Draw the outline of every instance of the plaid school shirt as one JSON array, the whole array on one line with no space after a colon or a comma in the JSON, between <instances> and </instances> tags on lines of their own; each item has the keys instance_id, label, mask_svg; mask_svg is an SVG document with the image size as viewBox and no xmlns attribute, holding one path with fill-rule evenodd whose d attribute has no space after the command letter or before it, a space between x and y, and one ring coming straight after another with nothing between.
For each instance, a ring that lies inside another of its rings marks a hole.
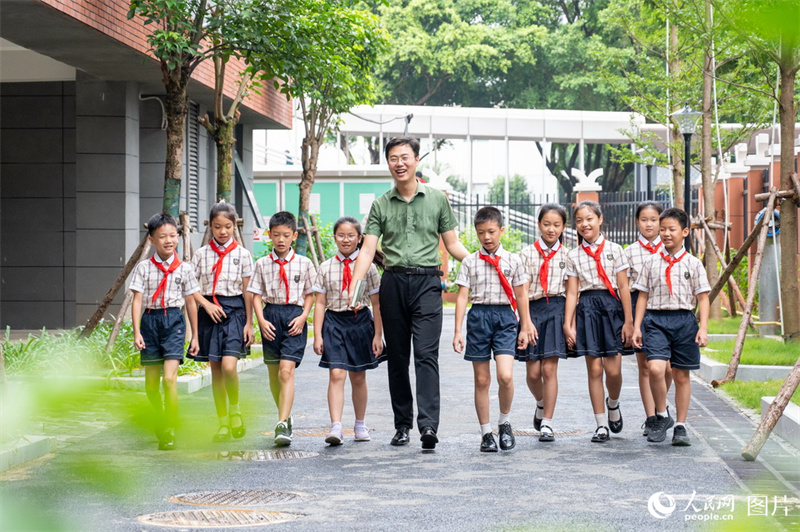
<instances>
[{"instance_id":1,"label":"plaid school shirt","mask_svg":"<svg viewBox=\"0 0 800 532\"><path fill-rule=\"evenodd\" d=\"M137 264L132 275L129 290L142 293L143 306L145 309L182 308L185 302L185 297L199 291L200 288L194 271L190 263L182 262L175 271L169 274L166 290L163 294L165 307L161 306L161 294L153 303L153 297L165 274L149 259ZM166 261L162 261L157 253L152 256L168 270L174 259L175 255Z\"/></svg>"},{"instance_id":2,"label":"plaid school shirt","mask_svg":"<svg viewBox=\"0 0 800 532\"><path fill-rule=\"evenodd\" d=\"M658 246L655 254L658 254L663 248L660 237L658 235L651 243L640 234L637 240L624 250L628 260L629 266L628 274L631 286L636 283L644 263L648 259L653 255L649 250L644 247L647 243L654 247Z\"/></svg>"},{"instance_id":3,"label":"plaid school shirt","mask_svg":"<svg viewBox=\"0 0 800 532\"><path fill-rule=\"evenodd\" d=\"M601 263L614 289L618 289L616 274L629 268L628 261L623 249L617 244L607 240L601 234L594 243L589 244L584 240L578 247L568 252L567 276L579 278L579 292L590 290L608 290L599 276L595 260L580 247L589 247L594 254L600 244L605 241L604 247L601 258Z\"/></svg>"},{"instance_id":4,"label":"plaid school shirt","mask_svg":"<svg viewBox=\"0 0 800 532\"><path fill-rule=\"evenodd\" d=\"M651 310L687 310L694 311L697 303L696 295L711 290L703 264L699 259L687 253L681 260L673 265L670 272L670 276L672 287L672 295L666 282L666 270L670 263L658 253L651 256L644 264L636 283L633 288L649 294L646 309ZM686 250L682 249L674 257L680 256ZM662 248L663 253L667 251Z\"/></svg>"},{"instance_id":5,"label":"plaid school shirt","mask_svg":"<svg viewBox=\"0 0 800 532\"><path fill-rule=\"evenodd\" d=\"M313 292L312 285L316 273L311 260L306 257L298 255L292 248L286 258L285 270L289 281L289 298L287 303L285 285L279 274L280 270L279 264L275 262L278 258L274 251L267 256L256 261L251 281L246 291L261 295L264 303L279 305L292 305L303 306L305 295Z\"/></svg>"},{"instance_id":6,"label":"plaid school shirt","mask_svg":"<svg viewBox=\"0 0 800 532\"><path fill-rule=\"evenodd\" d=\"M253 272L253 259L249 251L240 244L223 258L221 272L219 276L216 288L216 295L229 297L242 295L242 279L251 276ZM212 295L213 291L214 275L213 269L219 257L209 244L198 249L192 259L192 265L200 284L202 295ZM217 243L218 248L225 250L234 241L231 239L223 246Z\"/></svg>"},{"instance_id":7,"label":"plaid school shirt","mask_svg":"<svg viewBox=\"0 0 800 532\"><path fill-rule=\"evenodd\" d=\"M531 282L528 295L529 300L537 300L546 297L566 296L566 288L565 284L569 250L558 241L553 248L548 248L546 243L540 238L538 242L543 252L548 255L554 248L557 252L548 262L547 295L542 287L539 276L544 259L533 244L520 251L520 256L525 271L529 276Z\"/></svg>"},{"instance_id":8,"label":"plaid school shirt","mask_svg":"<svg viewBox=\"0 0 800 532\"><path fill-rule=\"evenodd\" d=\"M503 249L501 244L494 254L489 254L482 248L478 251L467 256L461 264L455 283L470 289L470 301L474 304L503 305L510 305L509 299L502 286L498 273L493 265L479 257L479 255L500 256L500 261L499 265L512 287L522 285L530 279L523 267L522 261L519 256Z\"/></svg>"},{"instance_id":9,"label":"plaid school shirt","mask_svg":"<svg viewBox=\"0 0 800 532\"><path fill-rule=\"evenodd\" d=\"M350 310L347 291L342 291L342 284L344 272L344 260L349 257L353 261L349 266L352 273L359 250L347 257L338 252L336 256L323 262L320 266L313 285L313 290L319 293L326 294L326 309L336 312L340 312ZM369 307L370 300L369 296L378 293L381 279L375 265L371 264L365 278L366 286L361 301L362 306Z\"/></svg>"}]
</instances>

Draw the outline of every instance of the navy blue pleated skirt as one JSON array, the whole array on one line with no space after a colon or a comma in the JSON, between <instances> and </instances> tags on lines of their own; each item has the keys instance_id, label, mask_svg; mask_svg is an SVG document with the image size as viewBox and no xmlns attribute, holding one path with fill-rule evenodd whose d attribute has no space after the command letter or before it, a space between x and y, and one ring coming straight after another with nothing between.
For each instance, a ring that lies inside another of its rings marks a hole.
<instances>
[{"instance_id":1,"label":"navy blue pleated skirt","mask_svg":"<svg viewBox=\"0 0 800 532\"><path fill-rule=\"evenodd\" d=\"M230 356L241 358L245 356L246 352L244 345L243 330L247 322L244 299L242 295L237 296L217 296L217 300L227 316L219 323L213 321L201 306L198 310L198 335L199 351L194 360L205 362L210 361L221 361L223 356ZM212 296L205 296L209 301L213 301Z\"/></svg>"},{"instance_id":2,"label":"navy blue pleated skirt","mask_svg":"<svg viewBox=\"0 0 800 532\"><path fill-rule=\"evenodd\" d=\"M567 347L563 329L566 298L562 296L549 297L549 303L546 298L530 301L529 306L531 319L538 332L538 340L536 345L530 345L524 350L517 350L515 358L521 361L534 361L550 357L567 358Z\"/></svg>"},{"instance_id":3,"label":"navy blue pleated skirt","mask_svg":"<svg viewBox=\"0 0 800 532\"><path fill-rule=\"evenodd\" d=\"M638 299L639 294L639 290L633 290L630 292L631 296L631 306L632 318L635 322L636 312L636 307ZM623 347L623 355L629 355L635 353L645 353L644 349L636 348L632 345L629 347Z\"/></svg>"},{"instance_id":4,"label":"navy blue pleated skirt","mask_svg":"<svg viewBox=\"0 0 800 532\"><path fill-rule=\"evenodd\" d=\"M360 372L378 367L379 363L384 360L385 354L377 359L372 352L372 342L374 335L374 325L372 315L369 309L363 308L357 312L349 311L337 312L328 310L325 314L322 328L323 352L319 363L320 367L332 369L342 369L352 372Z\"/></svg>"},{"instance_id":5,"label":"navy blue pleated skirt","mask_svg":"<svg viewBox=\"0 0 800 532\"><path fill-rule=\"evenodd\" d=\"M588 290L580 293L576 311L576 356L591 356L600 357L615 356L624 352L621 333L624 323L624 313L621 302L613 296L606 290Z\"/></svg>"}]
</instances>

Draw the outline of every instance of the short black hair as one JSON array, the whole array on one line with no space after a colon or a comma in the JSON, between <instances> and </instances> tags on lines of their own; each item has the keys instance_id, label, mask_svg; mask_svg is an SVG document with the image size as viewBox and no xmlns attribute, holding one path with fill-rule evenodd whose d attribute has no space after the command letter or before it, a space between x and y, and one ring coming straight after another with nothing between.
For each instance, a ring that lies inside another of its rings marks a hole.
<instances>
[{"instance_id":1,"label":"short black hair","mask_svg":"<svg viewBox=\"0 0 800 532\"><path fill-rule=\"evenodd\" d=\"M504 224L503 214L500 210L492 206L487 206L479 209L476 213L474 219L474 224L477 228L478 223L479 224L491 221L497 222L498 226L502 228Z\"/></svg>"},{"instance_id":2,"label":"short black hair","mask_svg":"<svg viewBox=\"0 0 800 532\"><path fill-rule=\"evenodd\" d=\"M678 220L681 230L686 229L689 225L689 219L687 214L684 210L677 208L672 207L665 210L660 214L659 219L660 220L668 219L669 218Z\"/></svg>"},{"instance_id":3,"label":"short black hair","mask_svg":"<svg viewBox=\"0 0 800 532\"><path fill-rule=\"evenodd\" d=\"M390 150L395 147L405 145L409 146L413 150L415 157L419 157L420 148L420 144L418 139L411 137L396 137L389 140L385 146L385 156L388 160Z\"/></svg>"},{"instance_id":4,"label":"short black hair","mask_svg":"<svg viewBox=\"0 0 800 532\"><path fill-rule=\"evenodd\" d=\"M281 211L272 215L269 221L269 229L271 230L277 226L283 226L290 227L294 233L297 231L297 222L296 218L292 213L285 211Z\"/></svg>"},{"instance_id":5,"label":"short black hair","mask_svg":"<svg viewBox=\"0 0 800 532\"><path fill-rule=\"evenodd\" d=\"M165 225L171 225L177 229L178 227L178 223L172 215L165 213L160 213L151 217L147 223L147 227L148 235L152 236L156 230Z\"/></svg>"}]
</instances>

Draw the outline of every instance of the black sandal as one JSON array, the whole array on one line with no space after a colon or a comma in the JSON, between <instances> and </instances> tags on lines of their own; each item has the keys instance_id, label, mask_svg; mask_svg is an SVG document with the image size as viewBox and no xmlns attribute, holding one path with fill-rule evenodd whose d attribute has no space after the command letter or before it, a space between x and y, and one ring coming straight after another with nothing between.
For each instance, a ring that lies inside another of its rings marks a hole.
<instances>
[{"instance_id":1,"label":"black sandal","mask_svg":"<svg viewBox=\"0 0 800 532\"><path fill-rule=\"evenodd\" d=\"M231 429L229 425L220 425L217 432L213 437L213 442L228 442L231 438Z\"/></svg>"},{"instance_id":2,"label":"black sandal","mask_svg":"<svg viewBox=\"0 0 800 532\"><path fill-rule=\"evenodd\" d=\"M244 424L240 413L234 413L229 416L231 423L231 431L233 438L239 439L243 437L246 433L246 429ZM240 424L238 426L234 426L233 421L234 418L238 418Z\"/></svg>"}]
</instances>

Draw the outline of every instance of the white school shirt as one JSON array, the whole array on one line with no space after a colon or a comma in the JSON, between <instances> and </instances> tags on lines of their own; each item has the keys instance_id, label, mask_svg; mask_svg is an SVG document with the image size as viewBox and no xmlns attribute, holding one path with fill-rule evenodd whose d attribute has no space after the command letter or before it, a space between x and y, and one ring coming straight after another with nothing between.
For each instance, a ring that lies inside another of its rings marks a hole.
<instances>
[{"instance_id":1,"label":"white school shirt","mask_svg":"<svg viewBox=\"0 0 800 532\"><path fill-rule=\"evenodd\" d=\"M243 245L239 244L236 248L225 256L216 289L216 295L229 297L242 295L242 279L251 276L253 272L253 259L249 251ZM198 249L192 259L192 264L200 284L202 295L212 295L214 276L213 268L219 257L209 244ZM234 242L232 237L224 246L214 241L219 249L224 250Z\"/></svg>"},{"instance_id":2,"label":"white school shirt","mask_svg":"<svg viewBox=\"0 0 800 532\"><path fill-rule=\"evenodd\" d=\"M655 255L664 249L659 235L652 242L648 242L648 240L640 234L637 240L625 249L625 253L628 259L629 266L628 275L631 286L636 283L640 272L645 261L651 257L652 253L643 246L649 243L652 247L656 247Z\"/></svg>"},{"instance_id":3,"label":"white school shirt","mask_svg":"<svg viewBox=\"0 0 800 532\"><path fill-rule=\"evenodd\" d=\"M601 263L614 289L618 288L616 274L629 268L627 259L621 246L605 239L601 234L596 241L591 244L585 241L568 253L567 276L579 278L579 292L590 290L609 290L600 278L595 261L580 247L588 247L594 254L601 243L605 242L601 258Z\"/></svg>"},{"instance_id":4,"label":"white school shirt","mask_svg":"<svg viewBox=\"0 0 800 532\"><path fill-rule=\"evenodd\" d=\"M546 297L566 296L566 288L565 284L569 250L557 241L552 248L548 248L547 244L540 238L538 242L544 253L548 255L555 249L556 253L550 260L548 264L547 295L543 290L539 278L539 274L544 259L534 245L527 246L520 254L524 269L530 278L530 284L528 296L529 300L536 300Z\"/></svg>"},{"instance_id":5,"label":"white school shirt","mask_svg":"<svg viewBox=\"0 0 800 532\"><path fill-rule=\"evenodd\" d=\"M521 259L516 254L506 251L501 244L494 253L490 254L482 248L478 251L467 256L461 264L455 283L470 289L470 301L474 304L505 305L510 303L509 299L502 286L498 273L493 265L479 257L479 255L487 255L493 258L496 256L500 257L500 268L512 287L523 285L529 278L523 267Z\"/></svg>"},{"instance_id":6,"label":"white school shirt","mask_svg":"<svg viewBox=\"0 0 800 532\"><path fill-rule=\"evenodd\" d=\"M313 286L315 292L326 294L326 309L338 312L350 310L348 297L348 293L342 291L342 283L344 272L344 260L348 258L353 261L349 266L352 272L360 250L358 249L347 258L339 251L336 256L323 262L318 270ZM375 264L370 264L365 280L366 284L365 290L360 303L366 307L370 304L369 296L378 293L381 279Z\"/></svg>"},{"instance_id":7,"label":"white school shirt","mask_svg":"<svg viewBox=\"0 0 800 532\"><path fill-rule=\"evenodd\" d=\"M670 271L670 276L672 287L672 295L666 282L666 270L670 263L659 254L651 256L644 264L634 288L649 294L647 305L647 310L687 310L694 311L697 303L696 296L701 293L711 291L706 272L701 261L687 252L679 262L673 265ZM683 247L672 257L677 258L686 252Z\"/></svg>"},{"instance_id":8,"label":"white school shirt","mask_svg":"<svg viewBox=\"0 0 800 532\"><path fill-rule=\"evenodd\" d=\"M289 300L286 300L286 291L284 283L279 274L280 270L279 264L273 260L278 258L274 251L267 256L260 259L256 262L251 281L246 291L261 295L264 303L280 305L291 305L304 306L305 295L312 293L313 280L316 273L311 260L306 257L298 255L292 248L286 257L285 269L289 283Z\"/></svg>"},{"instance_id":9,"label":"white school shirt","mask_svg":"<svg viewBox=\"0 0 800 532\"><path fill-rule=\"evenodd\" d=\"M163 272L154 265L151 260L147 259L138 263L134 270L129 287L132 291L142 293L143 307L146 309L181 308L185 302L185 297L199 291L199 286L192 265L183 261L169 276L166 289L163 294L165 307L161 307L161 294L154 303L152 298L164 276ZM165 268L168 269L176 257L175 255L164 261L155 253L152 257Z\"/></svg>"}]
</instances>

